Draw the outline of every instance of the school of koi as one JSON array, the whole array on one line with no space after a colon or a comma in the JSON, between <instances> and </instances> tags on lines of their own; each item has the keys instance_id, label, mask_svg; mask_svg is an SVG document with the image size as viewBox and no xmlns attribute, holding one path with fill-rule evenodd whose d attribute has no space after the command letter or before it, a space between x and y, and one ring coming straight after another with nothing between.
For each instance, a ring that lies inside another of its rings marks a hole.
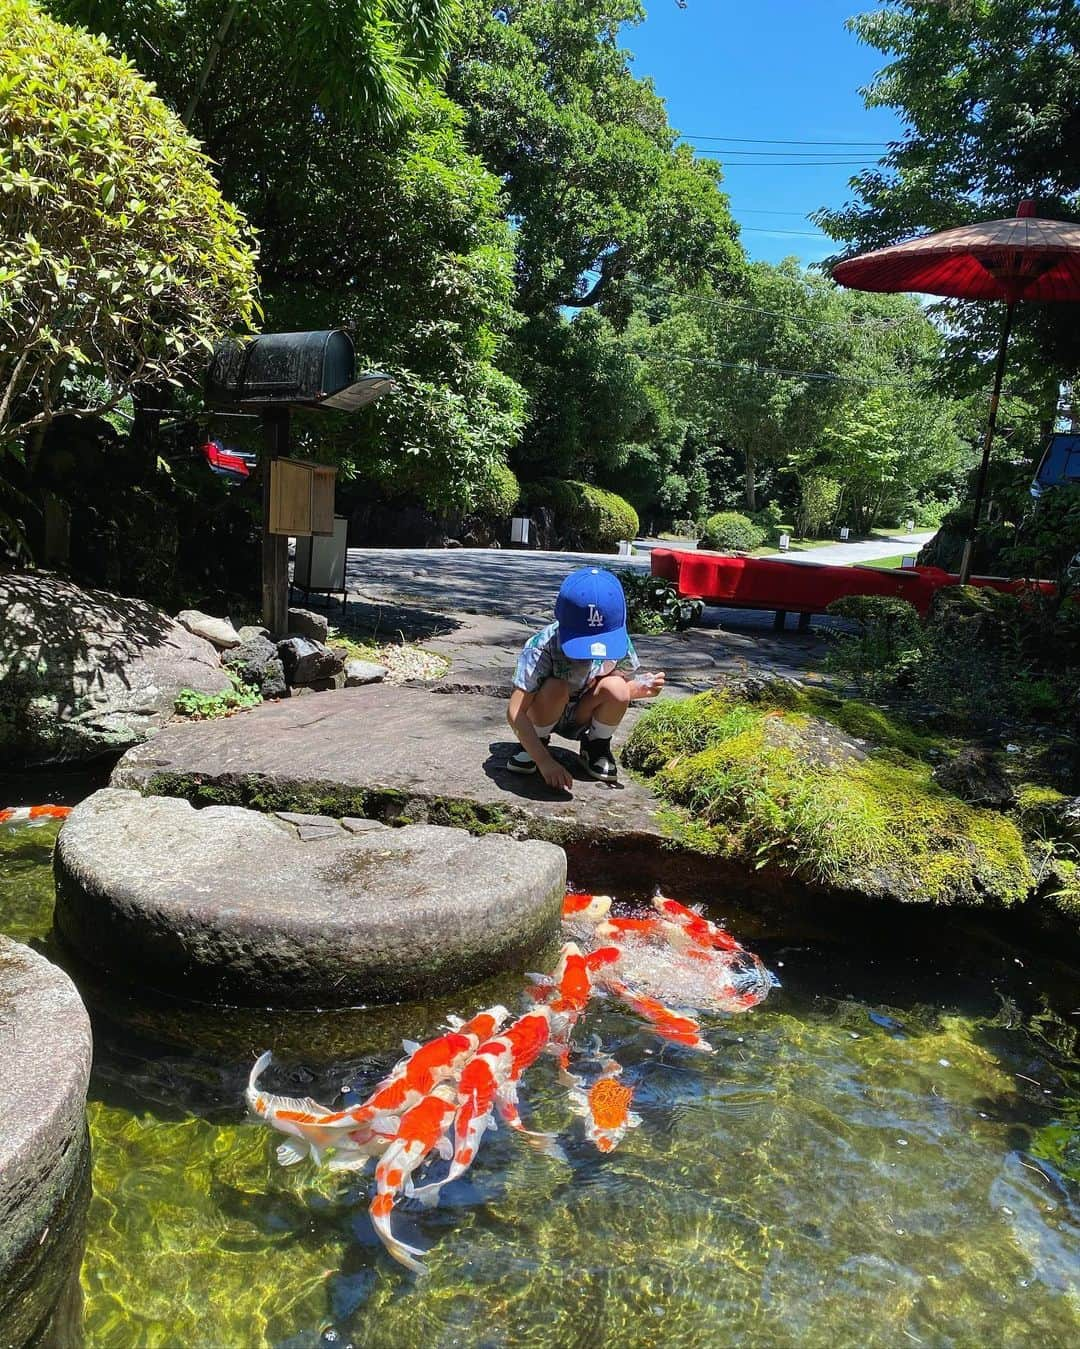
<instances>
[{"instance_id":1,"label":"school of koi","mask_svg":"<svg viewBox=\"0 0 1080 1349\"><path fill-rule=\"evenodd\" d=\"M496 1127L496 1117L535 1146L558 1158L563 1155L553 1135L526 1130L518 1111L518 1089L523 1073L545 1053L556 1057L571 1111L584 1118L586 1137L602 1152L610 1152L642 1118L630 1109L634 1089L620 1080L625 1069L608 1056L592 1078L570 1071L573 1033L594 993L614 997L634 1011L660 1039L700 1052L713 1052L693 1011L743 1012L759 1004L778 982L759 960L719 926L673 899L655 896L651 911L612 915L610 897L569 892L561 913L569 936L552 974L531 974L527 1011L511 1022L508 1009L496 1005L466 1021L451 1017L448 1031L423 1044L403 1042L406 1055L363 1102L335 1112L309 1098L297 1099L264 1092L257 1084L273 1057L262 1053L251 1070L245 1097L250 1113L287 1137L275 1153L282 1166L296 1165L308 1157L337 1171L358 1171L378 1157L370 1212L375 1230L393 1259L422 1274L421 1252L394 1237L390 1219L399 1195L415 1198L425 1205L436 1203L442 1188L462 1175L474 1161L485 1131ZM38 805L0 808L0 827L38 826L67 818L69 806ZM411 1177L436 1156L450 1164L442 1178L415 1188ZM665 1005L674 989L682 1011Z\"/></svg>"},{"instance_id":2,"label":"school of koi","mask_svg":"<svg viewBox=\"0 0 1080 1349\"><path fill-rule=\"evenodd\" d=\"M309 1098L295 1099L264 1092L257 1083L272 1059L267 1051L254 1064L245 1095L252 1115L288 1137L276 1150L279 1163L292 1166L309 1157L333 1170L359 1171L377 1157L370 1213L375 1230L392 1258L422 1274L421 1251L394 1236L390 1219L400 1196L417 1199L425 1206L436 1203L443 1187L460 1177L474 1161L484 1135L499 1119L535 1147L562 1158L555 1136L527 1130L518 1110L518 1090L523 1074L545 1053L555 1057L571 1111L584 1119L585 1136L603 1153L610 1152L642 1119L630 1109L634 1086L621 1080L625 1069L609 1056L602 1059L598 1073L571 1072L572 1059L579 1068L592 1055L575 1052L571 1037L594 995L614 997L630 1009L662 1040L699 1052L712 1052L694 1011L744 1012L761 1002L778 982L762 963L719 926L674 900L657 895L651 911L613 916L609 897L570 893L564 899L563 921L570 935L551 974L531 974L525 1013L513 1020L505 1007L494 1006L465 1021L450 1017L448 1031L423 1044L404 1041L405 1056L362 1103L334 1111ZM449 1164L443 1176L416 1187L413 1176L438 1158ZM665 1004L673 989L678 989L679 1011Z\"/></svg>"}]
</instances>

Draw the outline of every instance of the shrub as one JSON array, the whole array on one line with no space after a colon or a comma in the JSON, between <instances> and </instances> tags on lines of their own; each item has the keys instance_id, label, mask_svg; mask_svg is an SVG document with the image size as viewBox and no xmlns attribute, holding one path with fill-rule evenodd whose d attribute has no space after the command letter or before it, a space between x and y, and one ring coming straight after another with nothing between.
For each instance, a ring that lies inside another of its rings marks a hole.
<instances>
[{"instance_id":1,"label":"shrub","mask_svg":"<svg viewBox=\"0 0 1080 1349\"><path fill-rule=\"evenodd\" d=\"M682 630L691 626L700 619L704 604L699 600L680 599L675 586L666 579L639 572L623 571L618 575L627 600L629 629L632 633L651 634Z\"/></svg>"},{"instance_id":2,"label":"shrub","mask_svg":"<svg viewBox=\"0 0 1080 1349\"><path fill-rule=\"evenodd\" d=\"M247 686L237 673L229 671L232 688L219 694L206 694L190 688L183 688L178 691L175 701L175 710L178 715L193 720L217 719L255 706L262 702L262 696L258 688Z\"/></svg>"},{"instance_id":3,"label":"shrub","mask_svg":"<svg viewBox=\"0 0 1080 1349\"><path fill-rule=\"evenodd\" d=\"M530 507L545 506L553 510L557 530L574 546L597 551L615 551L618 541L636 537L640 527L637 513L629 503L617 494L574 480L545 479L522 486L522 495Z\"/></svg>"},{"instance_id":4,"label":"shrub","mask_svg":"<svg viewBox=\"0 0 1080 1349\"><path fill-rule=\"evenodd\" d=\"M765 531L754 523L746 516L736 512L720 512L708 518L698 543L699 548L726 551L752 551L764 541Z\"/></svg>"},{"instance_id":5,"label":"shrub","mask_svg":"<svg viewBox=\"0 0 1080 1349\"><path fill-rule=\"evenodd\" d=\"M821 474L810 474L800 480L800 500L795 517L795 531L798 536L806 538L816 536L832 521L840 496L840 483Z\"/></svg>"},{"instance_id":6,"label":"shrub","mask_svg":"<svg viewBox=\"0 0 1080 1349\"><path fill-rule=\"evenodd\" d=\"M517 477L509 467L501 463L495 463L490 466L486 477L473 490L472 506L475 513L488 521L503 523L513 512L519 501L521 492Z\"/></svg>"},{"instance_id":7,"label":"shrub","mask_svg":"<svg viewBox=\"0 0 1080 1349\"><path fill-rule=\"evenodd\" d=\"M832 602L826 611L831 615L849 620L857 625L858 633L836 633L829 663L835 669L852 676L860 687L874 691L897 681L915 662L920 654L922 634L918 613L908 601L882 596L848 596Z\"/></svg>"},{"instance_id":8,"label":"shrub","mask_svg":"<svg viewBox=\"0 0 1080 1349\"><path fill-rule=\"evenodd\" d=\"M111 56L103 39L55 22L24 0L0 0L0 223L0 385L10 397L1 404L0 449L9 448L29 429L47 424L66 401L89 402L92 410L114 404L135 385L153 386L201 371L214 339L236 324L248 326L255 312L254 249L244 219L218 192L207 159L183 126L126 59ZM74 374L94 393L80 399L68 398L63 383Z\"/></svg>"}]
</instances>

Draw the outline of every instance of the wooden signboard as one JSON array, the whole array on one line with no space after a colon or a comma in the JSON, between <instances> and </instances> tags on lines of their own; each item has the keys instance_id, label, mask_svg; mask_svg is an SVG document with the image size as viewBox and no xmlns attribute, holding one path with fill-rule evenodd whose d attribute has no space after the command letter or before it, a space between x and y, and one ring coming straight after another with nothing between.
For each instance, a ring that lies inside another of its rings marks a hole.
<instances>
[{"instance_id":1,"label":"wooden signboard","mask_svg":"<svg viewBox=\"0 0 1080 1349\"><path fill-rule=\"evenodd\" d=\"M336 468L285 458L276 458L271 461L269 529L270 534L298 537L317 535L332 535L334 530L334 497Z\"/></svg>"}]
</instances>

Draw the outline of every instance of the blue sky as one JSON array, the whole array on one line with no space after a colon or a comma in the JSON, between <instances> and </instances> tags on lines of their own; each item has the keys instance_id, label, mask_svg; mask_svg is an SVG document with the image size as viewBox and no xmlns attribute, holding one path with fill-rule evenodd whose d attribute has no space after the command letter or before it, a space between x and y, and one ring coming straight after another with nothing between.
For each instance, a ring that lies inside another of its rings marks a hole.
<instances>
[{"instance_id":1,"label":"blue sky","mask_svg":"<svg viewBox=\"0 0 1080 1349\"><path fill-rule=\"evenodd\" d=\"M827 256L836 246L818 236L805 214L823 205L836 206L849 199L848 177L875 160L885 141L899 136L902 125L889 109L866 110L857 91L885 61L882 54L857 42L843 27L849 15L874 7L874 0L690 0L684 10L671 0L646 0L650 16L642 26L625 30L622 43L635 55L633 70L640 76L649 76L667 104L670 122L701 151L715 152L724 165L724 183L749 256L773 262L792 253L807 265ZM829 144L792 145L756 143L766 141L809 141ZM873 142L855 146L837 144L850 141Z\"/></svg>"}]
</instances>

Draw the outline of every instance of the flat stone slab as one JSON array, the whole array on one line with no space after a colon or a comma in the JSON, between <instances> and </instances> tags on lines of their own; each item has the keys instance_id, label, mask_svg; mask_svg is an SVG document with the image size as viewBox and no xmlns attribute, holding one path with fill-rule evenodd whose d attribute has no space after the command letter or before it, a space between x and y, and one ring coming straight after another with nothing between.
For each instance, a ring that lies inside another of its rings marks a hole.
<instances>
[{"instance_id":1,"label":"flat stone slab","mask_svg":"<svg viewBox=\"0 0 1080 1349\"><path fill-rule=\"evenodd\" d=\"M336 828L315 839L274 816L227 805L195 810L187 801L105 788L78 804L59 835L55 859L57 890L55 926L63 941L87 961L130 982L211 1002L284 1007L340 1007L417 998L467 986L504 970L523 969L557 933L566 872L565 854L547 842L521 842L495 834L475 838L463 830L424 825L353 832Z\"/></svg>"},{"instance_id":2,"label":"flat stone slab","mask_svg":"<svg viewBox=\"0 0 1080 1349\"><path fill-rule=\"evenodd\" d=\"M27 947L0 936L0 1345L21 1345L34 1340L78 1266L88 1192L88 1142L85 1108L92 1053L90 1021L75 986L64 972Z\"/></svg>"},{"instance_id":3,"label":"flat stone slab","mask_svg":"<svg viewBox=\"0 0 1080 1349\"><path fill-rule=\"evenodd\" d=\"M518 748L507 725L505 700L480 694L438 693L416 688L374 685L263 705L239 717L169 726L151 743L128 752L113 771L112 785L206 801L224 801L267 809L373 816L394 821L424 821L500 831L562 843L621 843L630 838L660 841L655 796L625 774L615 789L586 777L574 745L553 739L552 748L575 773L573 794L551 791L538 775L523 777L506 769L507 758Z\"/></svg>"}]
</instances>

